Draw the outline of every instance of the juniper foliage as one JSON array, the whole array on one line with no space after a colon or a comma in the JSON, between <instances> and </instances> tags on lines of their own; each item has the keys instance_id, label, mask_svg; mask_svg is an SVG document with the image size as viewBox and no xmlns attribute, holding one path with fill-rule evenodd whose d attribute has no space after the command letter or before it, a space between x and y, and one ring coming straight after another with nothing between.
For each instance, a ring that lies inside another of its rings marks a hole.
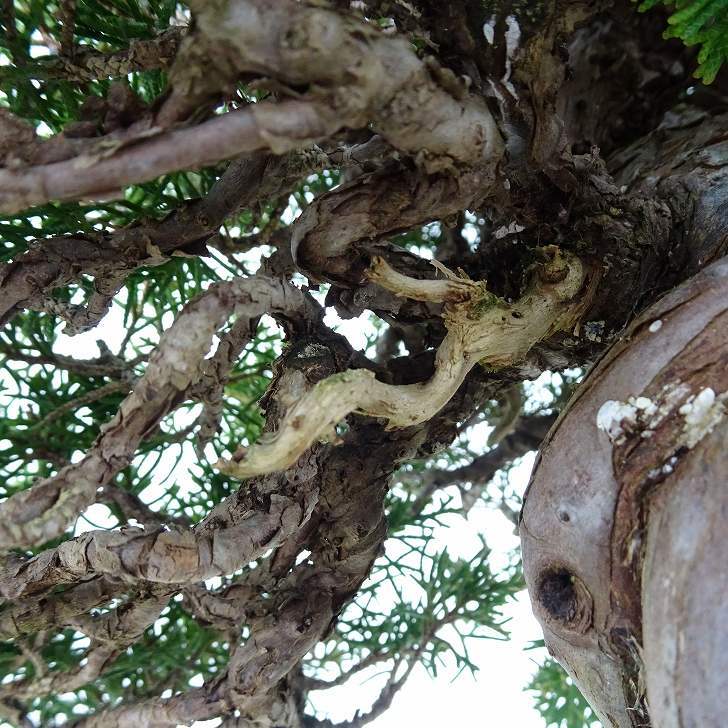
<instances>
[{"instance_id":1,"label":"juniper foliage","mask_svg":"<svg viewBox=\"0 0 728 728\"><path fill-rule=\"evenodd\" d=\"M639 10L643 12L662 6L669 8L668 27L664 33L664 38L678 38L688 46L700 46L697 58L698 66L694 75L708 85L714 81L722 65L728 58L728 2L724 0L677 0L673 3L662 0L643 0L639 5Z\"/></svg>"}]
</instances>

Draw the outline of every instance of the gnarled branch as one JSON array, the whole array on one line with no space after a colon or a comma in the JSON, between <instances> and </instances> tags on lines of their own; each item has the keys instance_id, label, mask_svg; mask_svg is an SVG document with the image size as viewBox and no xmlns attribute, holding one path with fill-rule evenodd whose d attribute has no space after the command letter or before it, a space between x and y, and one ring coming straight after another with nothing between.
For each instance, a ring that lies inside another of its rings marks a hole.
<instances>
[{"instance_id":1,"label":"gnarled branch","mask_svg":"<svg viewBox=\"0 0 728 728\"><path fill-rule=\"evenodd\" d=\"M271 472L288 467L319 438L331 435L335 425L351 412L387 419L391 428L412 426L430 419L447 403L472 368L478 363L492 367L500 367L515 363L525 356L535 343L575 324L586 305L586 295L579 301L578 296L586 280L586 271L579 260L556 253L552 261L543 268L522 298L512 305L488 292L483 283L450 280L446 282L408 280L391 270L383 260L376 259L369 274L371 278L397 292L402 288L411 296L426 300L437 298L446 302L444 318L449 332L436 353L434 376L425 383L395 386L379 382L371 371L349 370L324 380L289 409L278 431L251 448L241 459L217 463L222 471L239 478Z\"/></svg>"},{"instance_id":2,"label":"gnarled branch","mask_svg":"<svg viewBox=\"0 0 728 728\"><path fill-rule=\"evenodd\" d=\"M94 501L97 488L107 482L130 462L141 439L170 411L177 405L181 396L200 375L200 368L212 342L212 335L233 312L255 319L265 312L276 311L283 315L310 317L317 320L320 315L317 305L301 291L279 280L255 277L215 285L186 307L163 338L151 358L144 374L121 405L117 414L104 428L91 449L81 461L63 467L60 472L11 497L0 505L0 546L5 548L40 544L62 534L77 515Z\"/></svg>"}]
</instances>

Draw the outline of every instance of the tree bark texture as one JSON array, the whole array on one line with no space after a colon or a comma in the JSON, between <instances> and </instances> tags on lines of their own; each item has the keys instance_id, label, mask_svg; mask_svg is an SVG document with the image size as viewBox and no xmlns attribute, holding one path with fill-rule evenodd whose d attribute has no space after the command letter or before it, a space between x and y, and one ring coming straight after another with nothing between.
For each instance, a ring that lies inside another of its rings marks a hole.
<instances>
[{"instance_id":1,"label":"tree bark texture","mask_svg":"<svg viewBox=\"0 0 728 728\"><path fill-rule=\"evenodd\" d=\"M649 719L656 726L719 726L723 721L726 687L727 548L725 539L726 463L728 428L728 260L722 259L667 295L636 319L594 369L545 440L525 501L520 526L526 579L536 615L542 623L550 651L567 668L606 725L620 727L642 725Z\"/></svg>"},{"instance_id":2,"label":"tree bark texture","mask_svg":"<svg viewBox=\"0 0 728 728\"><path fill-rule=\"evenodd\" d=\"M549 645L608 726L718 726L726 692L726 493L728 264L728 78L724 70L709 89L691 82L695 51L663 38L664 16L637 13L627 0L348 1L193 0L191 22L111 53L83 50L42 61L37 79L85 82L162 68L169 83L152 103L143 103L122 83L95 100L93 123L81 118L51 138L40 137L30 123L0 108L0 212L15 221L35 206L106 200L171 172L227 164L206 195L181 200L162 217L140 216L128 225L39 237L0 264L0 321L8 327L30 310L63 318L71 334L94 328L130 279L181 257L234 254L265 244L275 249L258 274L214 284L185 304L147 362L109 353L85 361L6 346L6 357L104 379L80 404L115 395L121 403L79 459L48 459L48 474L1 501L0 635L24 644L35 635L75 628L90 638L85 664L67 678L79 687L100 677L178 594L189 618L219 631L230 644L229 664L202 686L163 698L161 689L80 719L78 726L166 726L223 716L229 725L329 728L303 711L312 680L302 672L306 655L333 633L342 612L366 580L386 538L385 496L400 465L439 453L495 400L505 403L493 449L456 470L427 469L411 511L419 516L439 487L458 486L466 512L498 470L537 446L555 415L522 413L516 387L546 371L595 367L546 440L520 519L526 580ZM265 313L273 315L288 339L261 405L267 420L260 440L214 465L237 483L198 523L156 512L114 480L182 404L202 403L203 413L194 426L198 455L219 431L233 370ZM368 311L388 325L371 359L324 325L324 311L299 280L328 285L326 304L346 319ZM0 709L21 723L24 701L60 689L60 678L47 675L0 686ZM70 536L73 520L92 503L111 503L126 516L121 529ZM279 215L309 174L338 169L341 183L312 197L289 226ZM358 728L385 710L424 647L420 644L401 659L372 711L341 725ZM435 266L402 245L398 236L439 222ZM253 233L237 240L222 234L221 225L249 211ZM62 289L82 282L91 292L84 304L71 304ZM233 574L234 580L215 591L203 580ZM64 27L72 27L73 3L64 5Z\"/></svg>"}]
</instances>

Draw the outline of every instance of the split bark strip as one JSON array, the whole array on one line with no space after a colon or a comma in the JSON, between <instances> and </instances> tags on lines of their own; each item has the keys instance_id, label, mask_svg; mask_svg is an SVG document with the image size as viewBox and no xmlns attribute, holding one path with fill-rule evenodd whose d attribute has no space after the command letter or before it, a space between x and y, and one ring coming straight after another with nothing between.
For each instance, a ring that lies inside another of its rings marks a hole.
<instances>
[{"instance_id":1,"label":"split bark strip","mask_svg":"<svg viewBox=\"0 0 728 728\"><path fill-rule=\"evenodd\" d=\"M239 318L221 339L215 353L203 369L201 378L190 394L190 398L203 402L203 409L197 420L198 428L194 445L199 457L203 458L205 445L210 442L219 428L224 404L224 391L231 371L246 345L252 340L258 321L252 321L248 318Z\"/></svg>"},{"instance_id":2,"label":"split bark strip","mask_svg":"<svg viewBox=\"0 0 728 728\"><path fill-rule=\"evenodd\" d=\"M168 68L173 61L183 36L185 28L173 26L151 39L133 39L127 49L105 53L93 50L81 51L77 47L72 57L53 56L46 58L34 59L33 65L23 67L25 77L40 80L61 80L83 82L124 76L136 72ZM17 76L17 67L12 76L6 69L0 68L0 84Z\"/></svg>"},{"instance_id":3,"label":"split bark strip","mask_svg":"<svg viewBox=\"0 0 728 728\"><path fill-rule=\"evenodd\" d=\"M369 274L370 278L394 293L404 290L410 297L431 301L438 298L446 303L444 317L448 332L436 354L434 376L425 383L398 386L381 383L369 370L348 370L324 380L291 407L275 436L255 445L238 461L221 461L217 466L225 473L241 479L290 467L303 452L320 438L330 436L339 422L352 412L387 419L391 428L403 428L422 423L433 417L450 399L476 364L500 367L519 362L536 343L559 331L572 327L589 303L589 296L577 297L587 279L586 271L578 259L555 253L552 262L545 265L522 298L514 304L509 304L488 292L484 284L465 280L451 280L444 287L442 281L408 279L407 283L381 259L375 259Z\"/></svg>"},{"instance_id":4,"label":"split bark strip","mask_svg":"<svg viewBox=\"0 0 728 728\"><path fill-rule=\"evenodd\" d=\"M72 671L55 671L43 676L23 680L4 685L0 690L0 699L7 697L26 700L53 693L57 694L78 689L99 677L108 665L125 649L136 641L150 625L154 623L168 603L168 596L164 596L126 604L124 609L118 608L96 619L95 635L84 657L84 662ZM88 632L95 632L87 626Z\"/></svg>"},{"instance_id":5,"label":"split bark strip","mask_svg":"<svg viewBox=\"0 0 728 728\"><path fill-rule=\"evenodd\" d=\"M130 463L141 439L177 404L180 397L200 375L200 367L210 347L213 335L231 314L256 318L264 313L277 312L283 315L319 318L318 306L308 296L281 280L254 277L215 285L186 307L165 335L151 358L145 373L121 405L116 415L104 428L91 449L81 461L64 467L59 473L8 499L0 505L0 548L14 548L38 545L63 534L75 517L94 501L97 489Z\"/></svg>"},{"instance_id":6,"label":"split bark strip","mask_svg":"<svg viewBox=\"0 0 728 728\"><path fill-rule=\"evenodd\" d=\"M118 579L128 583L140 580L153 583L184 585L202 581L212 577L231 573L261 556L264 552L279 545L307 521L319 495L314 491L302 494L301 501L273 493L268 508L245 513L228 527L202 530L124 528L118 531L91 531L0 572L0 594L5 599L15 599L45 592L59 584L72 584L98 576Z\"/></svg>"}]
</instances>

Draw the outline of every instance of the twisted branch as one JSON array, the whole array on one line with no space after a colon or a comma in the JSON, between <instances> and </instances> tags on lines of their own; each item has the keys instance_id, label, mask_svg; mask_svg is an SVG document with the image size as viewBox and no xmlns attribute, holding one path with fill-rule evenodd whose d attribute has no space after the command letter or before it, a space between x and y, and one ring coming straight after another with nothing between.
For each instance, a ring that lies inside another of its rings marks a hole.
<instances>
[{"instance_id":1,"label":"twisted branch","mask_svg":"<svg viewBox=\"0 0 728 728\"><path fill-rule=\"evenodd\" d=\"M428 421L447 403L476 363L492 367L500 367L519 362L537 342L574 325L585 306L585 297L577 298L586 280L586 271L578 259L552 251L553 259L541 269L525 294L517 302L510 304L488 292L485 284L462 280L435 281L407 279L394 271L381 259L374 259L369 277L391 291L424 300L445 302L444 320L449 332L436 352L434 375L425 383L395 386L379 382L369 370L349 370L325 379L291 407L276 433L263 439L236 460L219 462L217 466L226 473L240 479L287 468L318 439L332 436L335 425L352 412L387 419L389 428L402 428Z\"/></svg>"},{"instance_id":2,"label":"twisted branch","mask_svg":"<svg viewBox=\"0 0 728 728\"><path fill-rule=\"evenodd\" d=\"M80 512L94 502L97 488L108 482L131 461L139 443L162 418L179 404L182 396L199 377L204 357L211 345L213 335L229 316L235 313L253 320L266 312L277 312L284 316L307 316L317 320L320 314L315 303L301 291L277 279L255 277L215 285L185 308L162 338L143 375L123 402L114 418L106 424L90 451L78 462L62 468L60 472L9 498L0 505L0 548L37 545L61 535Z\"/></svg>"}]
</instances>

